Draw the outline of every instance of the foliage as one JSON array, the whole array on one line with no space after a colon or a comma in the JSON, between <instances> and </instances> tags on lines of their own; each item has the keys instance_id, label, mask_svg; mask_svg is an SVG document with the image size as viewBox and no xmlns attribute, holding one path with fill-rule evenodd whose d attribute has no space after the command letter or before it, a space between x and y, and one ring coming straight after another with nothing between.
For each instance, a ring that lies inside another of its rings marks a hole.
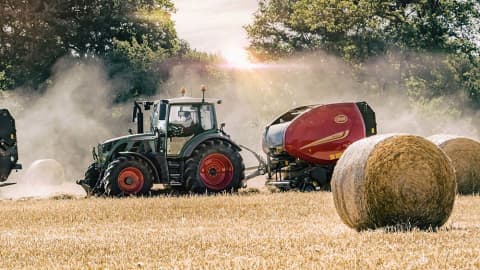
<instances>
[{"instance_id":1,"label":"foliage","mask_svg":"<svg viewBox=\"0 0 480 270\"><path fill-rule=\"evenodd\" d=\"M164 78L169 74L162 74L157 65L170 55L162 48L154 50L150 47L148 42L145 38L141 44L134 38L131 42L127 41L113 40L113 49L108 55L110 71L113 76L120 75L132 85L125 87L122 92L118 93L117 97L118 101L123 101L133 96L137 96L141 94L151 95L155 93L157 85Z\"/></svg>"},{"instance_id":2,"label":"foliage","mask_svg":"<svg viewBox=\"0 0 480 270\"><path fill-rule=\"evenodd\" d=\"M457 1L447 0L393 1L341 0L261 0L253 24L245 26L251 42L251 48L255 53L268 59L290 55L295 53L321 49L331 54L339 56L354 67L360 80L367 72L364 68L365 64L380 57L386 60L390 69L396 69L396 76L378 73L376 84L383 82L380 90L390 87L401 90L413 97L433 98L437 96L457 94L466 94L474 105L480 107L479 55L480 51L477 40L480 36L480 4L474 0Z\"/></svg>"},{"instance_id":3,"label":"foliage","mask_svg":"<svg viewBox=\"0 0 480 270\"><path fill-rule=\"evenodd\" d=\"M474 0L462 1L439 0L405 1L373 1L359 0L355 1L339 0L335 1L329 0L262 0L259 4L259 9L255 15L254 22L246 27L253 48L272 55L283 55L306 49L322 49L330 53L337 54L348 60L360 61L372 56L384 54L390 51L419 51L438 52L458 50L468 52L477 49L471 40L480 33L474 21L479 15L478 6Z\"/></svg>"},{"instance_id":4,"label":"foliage","mask_svg":"<svg viewBox=\"0 0 480 270\"><path fill-rule=\"evenodd\" d=\"M112 76L121 70L133 70L131 77L133 88L141 92L151 93L161 79L141 83L150 73L152 68L148 65L176 54L181 47L169 14L175 11L173 4L170 0L55 0L26 0L22 1L6 0L1 4L0 15L0 70L6 75L0 79L2 88L11 89L20 86L24 86L39 89L44 81L50 76L51 68L60 57L67 55L78 58L102 57L114 64ZM140 64L140 60L147 60L144 64Z\"/></svg>"}]
</instances>

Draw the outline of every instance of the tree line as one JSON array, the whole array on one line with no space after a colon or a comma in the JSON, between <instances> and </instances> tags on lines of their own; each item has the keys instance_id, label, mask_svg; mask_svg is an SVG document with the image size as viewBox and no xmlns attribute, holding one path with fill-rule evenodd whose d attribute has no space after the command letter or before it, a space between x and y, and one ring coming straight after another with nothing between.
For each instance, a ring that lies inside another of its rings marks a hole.
<instances>
[{"instance_id":1,"label":"tree line","mask_svg":"<svg viewBox=\"0 0 480 270\"><path fill-rule=\"evenodd\" d=\"M480 3L475 0L404 0L400 1L334 0L260 0L251 25L245 26L250 43L249 51L259 59L269 61L306 52L322 51L339 57L354 69L357 80L366 82L375 92L400 91L415 99L429 99L442 96L463 95L472 107L480 109ZM176 63L199 62L206 65L217 60L214 56L192 50L188 43L178 38L171 15L175 10L174 1L167 0L3 0L0 9L0 90L11 90L20 87L40 92L48 86L52 67L59 58L66 57L104 62L110 76L120 76L129 83L117 90L115 100L120 103L137 95L152 95L168 80L171 67ZM377 71L375 80L371 80L366 63L380 57L385 60L390 72Z\"/></svg>"},{"instance_id":2,"label":"tree line","mask_svg":"<svg viewBox=\"0 0 480 270\"><path fill-rule=\"evenodd\" d=\"M452 0L404 0L400 1L336 0L261 0L252 24L246 26L252 50L261 58L272 59L307 51L322 50L341 58L355 69L358 80L364 81L377 91L402 91L413 99L426 100L436 97L457 95L462 96L475 108L480 108L480 2L473 0L458 1ZM374 82L366 80L365 63L381 57L386 62L377 73Z\"/></svg>"},{"instance_id":3,"label":"tree line","mask_svg":"<svg viewBox=\"0 0 480 270\"><path fill-rule=\"evenodd\" d=\"M115 97L116 101L122 101L139 94L152 95L168 76L168 69L171 64L182 59L193 59L206 56L191 50L186 42L178 38L171 15L176 10L171 0L3 0L0 9L0 89L9 90L21 87L33 91L43 91L48 85L53 65L62 57L92 61L103 61L108 69L108 74L113 77L119 76L129 83L122 89L118 89Z\"/></svg>"}]
</instances>

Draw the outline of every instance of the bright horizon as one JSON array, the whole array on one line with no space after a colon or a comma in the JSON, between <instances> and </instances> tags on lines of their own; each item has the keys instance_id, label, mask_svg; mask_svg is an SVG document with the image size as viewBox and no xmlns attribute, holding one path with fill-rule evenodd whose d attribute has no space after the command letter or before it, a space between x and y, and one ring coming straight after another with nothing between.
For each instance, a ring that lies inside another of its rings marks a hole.
<instances>
[{"instance_id":1,"label":"bright horizon","mask_svg":"<svg viewBox=\"0 0 480 270\"><path fill-rule=\"evenodd\" d=\"M176 29L179 37L187 41L191 47L199 51L224 55L229 54L233 51L240 51L248 46L247 34L242 27L251 23L253 19L253 14L257 9L258 4L257 0L244 0L240 1L222 0L206 0L202 1L182 0L173 0L177 11L172 17L175 22ZM244 56L238 55L239 58Z\"/></svg>"}]
</instances>

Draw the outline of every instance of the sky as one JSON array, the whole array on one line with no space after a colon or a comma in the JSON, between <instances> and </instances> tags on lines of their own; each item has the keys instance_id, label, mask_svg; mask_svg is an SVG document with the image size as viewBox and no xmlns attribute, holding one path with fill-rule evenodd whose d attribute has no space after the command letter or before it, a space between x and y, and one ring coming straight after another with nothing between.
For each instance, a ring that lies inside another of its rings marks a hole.
<instances>
[{"instance_id":1,"label":"sky","mask_svg":"<svg viewBox=\"0 0 480 270\"><path fill-rule=\"evenodd\" d=\"M199 1L189 0L173 0L178 11L173 16L179 37L189 42L191 47L201 51L213 53L221 53L230 50L242 49L248 46L247 36L243 26L252 22L253 18L253 14L256 10L258 5L257 0L203 0Z\"/></svg>"}]
</instances>

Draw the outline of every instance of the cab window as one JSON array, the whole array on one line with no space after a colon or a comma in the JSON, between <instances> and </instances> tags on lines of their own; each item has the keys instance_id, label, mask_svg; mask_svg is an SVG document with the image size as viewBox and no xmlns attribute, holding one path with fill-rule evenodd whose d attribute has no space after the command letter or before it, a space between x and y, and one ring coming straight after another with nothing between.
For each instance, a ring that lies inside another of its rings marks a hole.
<instances>
[{"instance_id":1,"label":"cab window","mask_svg":"<svg viewBox=\"0 0 480 270\"><path fill-rule=\"evenodd\" d=\"M202 105L200 108L200 113L202 129L205 130L209 130L214 128L214 117L213 106L211 105Z\"/></svg>"},{"instance_id":2,"label":"cab window","mask_svg":"<svg viewBox=\"0 0 480 270\"><path fill-rule=\"evenodd\" d=\"M170 107L169 122L170 128L173 136L179 136L183 137L192 135L196 132L199 122L198 113L196 108L192 106L186 105L174 105Z\"/></svg>"},{"instance_id":3,"label":"cab window","mask_svg":"<svg viewBox=\"0 0 480 270\"><path fill-rule=\"evenodd\" d=\"M157 104L155 104L152 111L150 115L150 130L153 131L155 130L155 127L157 127L158 111L158 109Z\"/></svg>"}]
</instances>

